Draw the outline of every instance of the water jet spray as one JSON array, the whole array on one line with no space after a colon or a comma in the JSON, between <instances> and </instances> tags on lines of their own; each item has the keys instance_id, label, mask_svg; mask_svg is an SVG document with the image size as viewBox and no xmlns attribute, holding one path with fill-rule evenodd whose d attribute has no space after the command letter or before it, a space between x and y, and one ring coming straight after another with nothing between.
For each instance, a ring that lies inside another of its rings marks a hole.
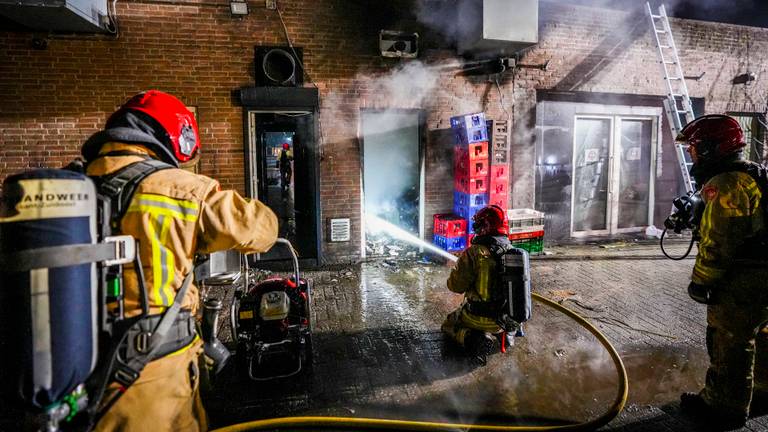
<instances>
[{"instance_id":1,"label":"water jet spray","mask_svg":"<svg viewBox=\"0 0 768 432\"><path fill-rule=\"evenodd\" d=\"M459 259L454 255L438 247L419 238L415 235L385 220L373 215L367 215L366 220L367 228L375 232L383 232L395 239L407 242L415 246L426 249L433 253L455 263Z\"/></svg>"}]
</instances>

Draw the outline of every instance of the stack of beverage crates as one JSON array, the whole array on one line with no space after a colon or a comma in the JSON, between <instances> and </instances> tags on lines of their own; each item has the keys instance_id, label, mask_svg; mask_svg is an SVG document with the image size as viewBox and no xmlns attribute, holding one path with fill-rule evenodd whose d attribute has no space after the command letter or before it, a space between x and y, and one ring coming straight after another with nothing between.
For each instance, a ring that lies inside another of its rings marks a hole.
<instances>
[{"instance_id":1,"label":"stack of beverage crates","mask_svg":"<svg viewBox=\"0 0 768 432\"><path fill-rule=\"evenodd\" d=\"M484 113L476 113L451 118L451 126L455 137L454 158L454 213L467 221L468 243L474 235L471 223L473 216L481 209L489 205L489 172L489 154L488 131Z\"/></svg>"},{"instance_id":2,"label":"stack of beverage crates","mask_svg":"<svg viewBox=\"0 0 768 432\"><path fill-rule=\"evenodd\" d=\"M453 214L434 214L434 244L444 250L451 252L463 251L467 246L467 220Z\"/></svg>"},{"instance_id":3,"label":"stack of beverage crates","mask_svg":"<svg viewBox=\"0 0 768 432\"><path fill-rule=\"evenodd\" d=\"M531 254L539 254L543 252L544 222L544 213L531 209L508 209L507 215L509 226L509 239L513 246L526 250Z\"/></svg>"}]
</instances>

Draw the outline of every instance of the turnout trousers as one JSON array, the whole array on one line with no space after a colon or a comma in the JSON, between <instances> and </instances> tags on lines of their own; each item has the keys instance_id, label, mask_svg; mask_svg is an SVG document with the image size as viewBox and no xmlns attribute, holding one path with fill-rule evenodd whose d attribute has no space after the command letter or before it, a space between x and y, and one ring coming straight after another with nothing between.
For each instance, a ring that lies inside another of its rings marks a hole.
<instances>
[{"instance_id":1,"label":"turnout trousers","mask_svg":"<svg viewBox=\"0 0 768 432\"><path fill-rule=\"evenodd\" d=\"M142 432L149 431L158 432L185 431L194 432L207 430L207 418L200 399L198 359L202 352L202 343L198 340L180 351L150 362L141 373L139 378L117 401L97 424L96 432ZM105 401L117 390L111 387L107 392Z\"/></svg>"},{"instance_id":2,"label":"turnout trousers","mask_svg":"<svg viewBox=\"0 0 768 432\"><path fill-rule=\"evenodd\" d=\"M706 384L700 394L708 404L739 415L748 414L754 391L768 392L768 330L765 326L768 322L768 270L758 268L767 266L764 262L759 265L737 268L733 268L716 289L718 304L707 306L707 323L706 342L710 363L706 376Z\"/></svg>"}]
</instances>

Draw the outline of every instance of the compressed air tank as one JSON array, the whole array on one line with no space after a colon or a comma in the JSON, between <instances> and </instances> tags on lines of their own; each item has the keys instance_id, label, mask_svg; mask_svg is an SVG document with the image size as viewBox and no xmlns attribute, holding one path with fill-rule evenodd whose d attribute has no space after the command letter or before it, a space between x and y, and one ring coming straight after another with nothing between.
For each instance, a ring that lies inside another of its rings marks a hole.
<instances>
[{"instance_id":1,"label":"compressed air tank","mask_svg":"<svg viewBox=\"0 0 768 432\"><path fill-rule=\"evenodd\" d=\"M506 291L509 310L505 311L515 322L520 323L526 322L530 319L532 305L531 296L530 263L528 251L518 248L512 248L502 256L502 262L504 269L502 276L503 286Z\"/></svg>"},{"instance_id":2,"label":"compressed air tank","mask_svg":"<svg viewBox=\"0 0 768 432\"><path fill-rule=\"evenodd\" d=\"M41 169L10 176L3 183L0 205L0 252L9 264L0 269L0 372L0 386L35 406L42 407L59 401L87 378L95 367L97 352L97 269L94 263L48 268L14 269L14 257L20 252L50 247L97 243L97 198L94 184L87 176L71 171L52 169Z\"/></svg>"}]
</instances>

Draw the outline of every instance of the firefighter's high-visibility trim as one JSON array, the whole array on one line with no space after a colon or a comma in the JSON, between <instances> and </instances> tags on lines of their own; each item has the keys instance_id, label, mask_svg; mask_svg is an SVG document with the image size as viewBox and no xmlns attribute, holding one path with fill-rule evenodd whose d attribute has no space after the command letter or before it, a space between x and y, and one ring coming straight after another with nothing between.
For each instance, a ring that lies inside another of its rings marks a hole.
<instances>
[{"instance_id":1,"label":"firefighter's high-visibility trim","mask_svg":"<svg viewBox=\"0 0 768 432\"><path fill-rule=\"evenodd\" d=\"M199 335L196 334L194 338L190 343L183 347L179 349L164 356L163 358L177 356L189 350L199 339Z\"/></svg>"},{"instance_id":2,"label":"firefighter's high-visibility trim","mask_svg":"<svg viewBox=\"0 0 768 432\"><path fill-rule=\"evenodd\" d=\"M166 246L168 242L168 235L170 226L171 218L164 218L161 225L160 241L161 255L161 260L162 284L159 290L164 305L169 305L175 294L172 288L172 283L175 278L175 274L174 255L172 249Z\"/></svg>"},{"instance_id":3,"label":"firefighter's high-visibility trim","mask_svg":"<svg viewBox=\"0 0 768 432\"><path fill-rule=\"evenodd\" d=\"M233 432L282 429L293 430L300 428L314 429L325 428L346 428L351 430L372 429L437 431L455 430L500 431L516 432L525 431L593 431L607 424L619 414L626 403L628 394L628 379L626 369L617 351L602 333L585 319L569 309L555 302L537 294L532 293L533 299L559 311L573 319L595 336L608 352L612 359L617 370L619 382L617 396L612 406L601 416L589 422L555 426L524 426L463 424L417 421L367 418L339 417L288 417L253 421L224 427L212 432ZM516 421L513 417L509 421Z\"/></svg>"},{"instance_id":4,"label":"firefighter's high-visibility trim","mask_svg":"<svg viewBox=\"0 0 768 432\"><path fill-rule=\"evenodd\" d=\"M179 200L156 194L136 194L127 212L141 212L149 215L151 222L148 226L148 234L151 243L153 282L150 296L152 301L155 305L168 306L175 294L172 285L175 279L175 256L168 242L169 230L173 219L189 222L196 222L199 215L199 206L196 202L185 200Z\"/></svg>"},{"instance_id":5,"label":"firefighter's high-visibility trim","mask_svg":"<svg viewBox=\"0 0 768 432\"><path fill-rule=\"evenodd\" d=\"M467 312L466 308L463 308L460 317L461 322L472 328L485 331L492 332L496 332L500 330L499 326L494 319L478 316Z\"/></svg>"}]
</instances>

